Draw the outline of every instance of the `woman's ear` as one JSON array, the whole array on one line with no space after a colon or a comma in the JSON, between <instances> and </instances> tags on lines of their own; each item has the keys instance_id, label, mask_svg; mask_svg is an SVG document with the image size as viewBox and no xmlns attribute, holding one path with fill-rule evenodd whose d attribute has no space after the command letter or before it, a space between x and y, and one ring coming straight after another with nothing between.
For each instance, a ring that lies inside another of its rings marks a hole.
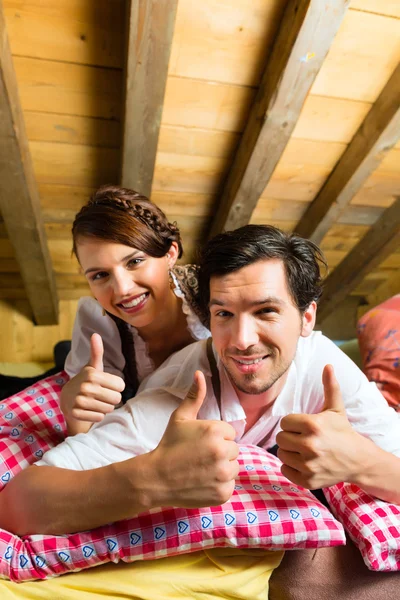
<instances>
[{"instance_id":1,"label":"woman's ear","mask_svg":"<svg viewBox=\"0 0 400 600\"><path fill-rule=\"evenodd\" d=\"M171 269L175 264L177 260L179 252L179 248L177 243L175 241L171 243L171 246L166 255L168 263L168 268Z\"/></svg>"}]
</instances>

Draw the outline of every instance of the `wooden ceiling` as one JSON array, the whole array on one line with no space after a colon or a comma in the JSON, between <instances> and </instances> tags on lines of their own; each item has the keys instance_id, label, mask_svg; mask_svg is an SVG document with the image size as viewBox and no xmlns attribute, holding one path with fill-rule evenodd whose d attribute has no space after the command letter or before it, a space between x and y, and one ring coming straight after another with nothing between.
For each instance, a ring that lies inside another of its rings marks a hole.
<instances>
[{"instance_id":1,"label":"wooden ceiling","mask_svg":"<svg viewBox=\"0 0 400 600\"><path fill-rule=\"evenodd\" d=\"M295 230L321 244L331 268L320 312L325 319L349 301L353 315L348 330L353 332L357 313L400 291L400 155L400 3L396 0L185 0L22 0L0 0L1 57L0 118L0 287L0 298L28 298L37 323L51 323L57 320L57 299L75 299L89 290L71 253L70 227L75 214L98 184L121 182L150 195L182 229L186 262L193 261L197 247L212 233L247 223L270 223L289 231Z\"/></svg>"}]
</instances>

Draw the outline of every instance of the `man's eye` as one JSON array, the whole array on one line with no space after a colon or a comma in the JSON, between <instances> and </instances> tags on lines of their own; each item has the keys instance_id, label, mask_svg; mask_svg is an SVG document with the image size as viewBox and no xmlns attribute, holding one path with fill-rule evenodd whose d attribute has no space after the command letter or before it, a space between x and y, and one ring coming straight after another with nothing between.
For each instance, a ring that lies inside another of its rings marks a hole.
<instances>
[{"instance_id":1,"label":"man's eye","mask_svg":"<svg viewBox=\"0 0 400 600\"><path fill-rule=\"evenodd\" d=\"M276 310L270 307L266 307L257 311L258 316L259 315L263 315L274 314L276 313Z\"/></svg>"},{"instance_id":2,"label":"man's eye","mask_svg":"<svg viewBox=\"0 0 400 600\"><path fill-rule=\"evenodd\" d=\"M231 313L227 311L219 311L215 313L215 316L220 317L227 317L232 316L232 313Z\"/></svg>"}]
</instances>

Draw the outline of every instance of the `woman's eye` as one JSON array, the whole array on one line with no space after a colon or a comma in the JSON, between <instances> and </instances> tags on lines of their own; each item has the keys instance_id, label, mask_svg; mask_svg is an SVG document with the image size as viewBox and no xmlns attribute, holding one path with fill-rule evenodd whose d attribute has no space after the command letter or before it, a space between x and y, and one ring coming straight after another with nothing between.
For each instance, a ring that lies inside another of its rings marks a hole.
<instances>
[{"instance_id":1,"label":"woman's eye","mask_svg":"<svg viewBox=\"0 0 400 600\"><path fill-rule=\"evenodd\" d=\"M142 258L133 258L128 261L127 266L128 268L137 266L139 264L143 262L145 260Z\"/></svg>"},{"instance_id":2,"label":"woman's eye","mask_svg":"<svg viewBox=\"0 0 400 600\"><path fill-rule=\"evenodd\" d=\"M97 281L101 279L103 279L108 276L108 273L106 272L97 272L99 273L95 273L91 278L91 281Z\"/></svg>"}]
</instances>

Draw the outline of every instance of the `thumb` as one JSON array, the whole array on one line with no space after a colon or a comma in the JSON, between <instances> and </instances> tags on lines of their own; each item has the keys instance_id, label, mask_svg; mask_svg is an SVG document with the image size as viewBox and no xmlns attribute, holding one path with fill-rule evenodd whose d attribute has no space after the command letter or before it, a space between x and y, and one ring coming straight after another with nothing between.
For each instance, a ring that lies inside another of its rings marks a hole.
<instances>
[{"instance_id":1,"label":"thumb","mask_svg":"<svg viewBox=\"0 0 400 600\"><path fill-rule=\"evenodd\" d=\"M324 389L324 404L323 411L329 410L346 415L345 409L339 384L334 373L334 369L332 365L326 365L323 371L322 377Z\"/></svg>"},{"instance_id":2,"label":"thumb","mask_svg":"<svg viewBox=\"0 0 400 600\"><path fill-rule=\"evenodd\" d=\"M206 395L207 388L204 373L199 370L195 372L193 383L185 398L175 412L175 418L178 420L195 420L202 405Z\"/></svg>"},{"instance_id":3,"label":"thumb","mask_svg":"<svg viewBox=\"0 0 400 600\"><path fill-rule=\"evenodd\" d=\"M100 335L95 333L91 336L90 343L90 359L88 365L89 366L97 370L102 371L104 370L103 363L103 359L104 349L102 339Z\"/></svg>"}]
</instances>

